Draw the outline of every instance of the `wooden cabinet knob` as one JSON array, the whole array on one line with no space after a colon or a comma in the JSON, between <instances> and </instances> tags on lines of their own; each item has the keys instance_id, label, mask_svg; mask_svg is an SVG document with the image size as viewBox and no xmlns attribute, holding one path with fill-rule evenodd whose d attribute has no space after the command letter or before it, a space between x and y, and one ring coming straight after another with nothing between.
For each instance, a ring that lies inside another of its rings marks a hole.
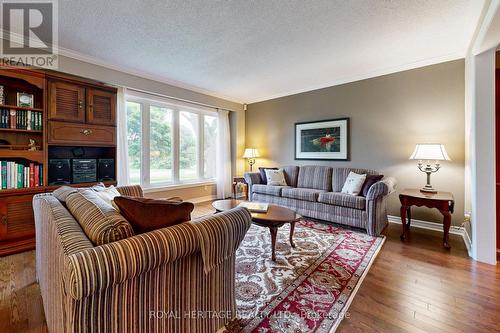
<instances>
[{"instance_id":1,"label":"wooden cabinet knob","mask_svg":"<svg viewBox=\"0 0 500 333\"><path fill-rule=\"evenodd\" d=\"M2 214L1 221L2 224L6 225L7 223L7 216Z\"/></svg>"}]
</instances>

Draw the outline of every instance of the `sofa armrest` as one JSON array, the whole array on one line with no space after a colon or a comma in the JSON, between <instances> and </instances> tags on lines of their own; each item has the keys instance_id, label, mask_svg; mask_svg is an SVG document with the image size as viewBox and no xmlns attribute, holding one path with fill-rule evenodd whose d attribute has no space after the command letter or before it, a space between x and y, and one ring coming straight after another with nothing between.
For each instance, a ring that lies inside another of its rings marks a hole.
<instances>
[{"instance_id":1,"label":"sofa armrest","mask_svg":"<svg viewBox=\"0 0 500 333\"><path fill-rule=\"evenodd\" d=\"M118 192L122 195L128 196L139 197L144 197L143 191L140 185L128 185L124 186L121 186L116 188Z\"/></svg>"},{"instance_id":2,"label":"sofa armrest","mask_svg":"<svg viewBox=\"0 0 500 333\"><path fill-rule=\"evenodd\" d=\"M252 186L256 184L260 184L262 183L261 179L260 174L259 172L247 172L244 174L244 178L247 183L248 187L248 194L250 201L252 197Z\"/></svg>"},{"instance_id":3,"label":"sofa armrest","mask_svg":"<svg viewBox=\"0 0 500 333\"><path fill-rule=\"evenodd\" d=\"M89 249L67 256L65 261L64 278L65 288L68 295L77 300L84 298L117 284L121 283L164 265L194 254L198 252L202 252L206 272L211 268L222 262L229 255L233 255L251 224L251 215L245 208L237 208L232 210L170 227L160 229ZM217 240L213 246L206 243L208 239ZM219 252L211 257L210 252L215 249Z\"/></svg>"},{"instance_id":4,"label":"sofa armrest","mask_svg":"<svg viewBox=\"0 0 500 333\"><path fill-rule=\"evenodd\" d=\"M387 177L383 179L372 185L369 190L366 197L367 200L375 200L380 196L384 196L392 193L396 190L397 183L396 179L392 177Z\"/></svg>"}]
</instances>

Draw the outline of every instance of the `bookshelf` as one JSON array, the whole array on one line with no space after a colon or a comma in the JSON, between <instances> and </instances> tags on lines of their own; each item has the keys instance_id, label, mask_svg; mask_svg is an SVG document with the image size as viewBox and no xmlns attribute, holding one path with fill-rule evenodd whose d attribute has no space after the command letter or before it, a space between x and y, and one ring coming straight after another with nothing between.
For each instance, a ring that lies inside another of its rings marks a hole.
<instances>
[{"instance_id":1,"label":"bookshelf","mask_svg":"<svg viewBox=\"0 0 500 333\"><path fill-rule=\"evenodd\" d=\"M45 92L46 88L45 77L43 73L26 70L1 68L0 74L0 195L4 195L4 190L15 190L19 193L34 187L43 187L44 157L44 135L43 128L46 112ZM34 179L35 167L37 171L37 180Z\"/></svg>"},{"instance_id":2,"label":"bookshelf","mask_svg":"<svg viewBox=\"0 0 500 333\"><path fill-rule=\"evenodd\" d=\"M75 158L96 159L114 159L116 163L116 88L97 81L57 72L32 69L21 69L0 65L0 85L3 89L3 101L0 95L0 161L15 162L30 170L20 169L15 181L16 187L2 188L3 175L1 173L3 163L0 164L0 256L7 255L33 249L35 245L35 236L34 217L32 205L33 196L39 193L51 192L60 186L50 181L48 173L50 159L66 159L71 160ZM18 92L32 98L32 104L20 106ZM31 165L39 165L38 181L32 181ZM6 124L5 115L1 110L8 110L9 115L21 115L21 119L11 118ZM70 186L83 187L95 185L94 183L69 184ZM116 181L104 181L106 185L116 185ZM19 174L23 174L23 181L19 182ZM33 114L39 118L33 120ZM24 188L25 183L31 185ZM20 183L24 186L17 188Z\"/></svg>"},{"instance_id":3,"label":"bookshelf","mask_svg":"<svg viewBox=\"0 0 500 333\"><path fill-rule=\"evenodd\" d=\"M46 115L46 81L44 72L21 69L11 68L3 66L0 69L0 188L0 256L34 248L35 244L34 218L31 203L34 194L45 192L46 166L46 159L44 126ZM9 176L11 181L6 189L7 165L12 166L13 162L18 164L10 169ZM35 114L38 122L38 128L34 128L33 121ZM34 169L35 165L38 170L38 178L36 183ZM31 105L25 105L26 97ZM20 101L19 93L25 96ZM12 176L12 172L16 172L16 177ZM30 139L33 144L30 147Z\"/></svg>"}]
</instances>

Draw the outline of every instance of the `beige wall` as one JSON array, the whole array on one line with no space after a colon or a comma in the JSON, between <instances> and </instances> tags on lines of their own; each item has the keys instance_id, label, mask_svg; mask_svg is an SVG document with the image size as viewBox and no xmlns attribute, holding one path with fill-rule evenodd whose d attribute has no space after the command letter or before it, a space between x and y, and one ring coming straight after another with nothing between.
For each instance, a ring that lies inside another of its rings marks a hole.
<instances>
[{"instance_id":1,"label":"beige wall","mask_svg":"<svg viewBox=\"0 0 500 333\"><path fill-rule=\"evenodd\" d=\"M327 88L294 95L249 105L246 114L246 145L258 148L264 157L257 160L257 166L265 165L270 166L290 164L302 165L313 164L329 165L335 167L351 166L378 170L384 174L398 179L398 190L406 188L419 188L425 184L425 174L418 170L415 161L407 160L418 142L436 142L444 144L452 160L442 163L442 169L432 176L432 183L437 189L454 192L457 206L453 215L453 225L459 225L463 222L464 202L464 60L458 60L445 63ZM351 160L347 162L323 161L294 161L294 122L339 118L351 117ZM442 221L438 212L422 208L414 208L414 218L432 221ZM399 215L398 195L394 194L390 197L389 214Z\"/></svg>"}]
</instances>

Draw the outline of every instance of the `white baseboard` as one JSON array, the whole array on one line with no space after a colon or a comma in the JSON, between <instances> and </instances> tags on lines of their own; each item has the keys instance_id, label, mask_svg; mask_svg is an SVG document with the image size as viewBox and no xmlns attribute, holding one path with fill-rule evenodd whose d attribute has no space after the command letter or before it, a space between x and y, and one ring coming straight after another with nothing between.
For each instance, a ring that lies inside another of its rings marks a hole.
<instances>
[{"instance_id":1,"label":"white baseboard","mask_svg":"<svg viewBox=\"0 0 500 333\"><path fill-rule=\"evenodd\" d=\"M439 223L415 219L411 219L411 227L414 227L422 229L437 231L443 233L443 224ZM462 237L466 247L468 251L469 256L471 256L471 240L465 228L455 226L451 226L449 233L452 234L458 235ZM396 224L402 224L401 217L398 216L388 215L388 222Z\"/></svg>"}]
</instances>

